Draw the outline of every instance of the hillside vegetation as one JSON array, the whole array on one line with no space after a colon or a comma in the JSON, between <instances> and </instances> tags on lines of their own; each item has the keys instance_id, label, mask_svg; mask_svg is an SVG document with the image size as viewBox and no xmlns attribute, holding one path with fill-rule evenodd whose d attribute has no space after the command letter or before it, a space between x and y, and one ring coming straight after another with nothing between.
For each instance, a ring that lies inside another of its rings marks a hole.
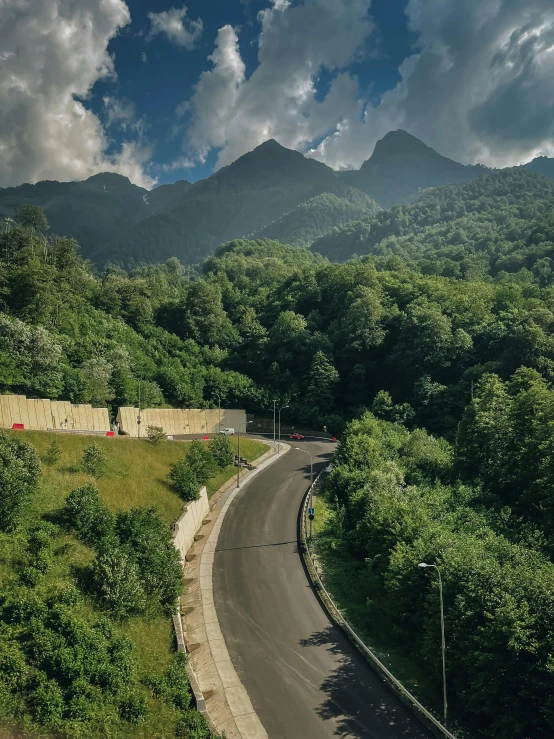
<instances>
[{"instance_id":1,"label":"hillside vegetation","mask_svg":"<svg viewBox=\"0 0 554 739\"><path fill-rule=\"evenodd\" d=\"M554 287L551 276L553 184L541 176L520 168L484 176L474 182L431 190L410 206L397 207L341 231L350 245L360 236L372 254L337 264L312 250L269 240L234 240L219 246L193 275L174 260L129 271L109 267L99 274L79 258L74 241L48 237L40 211L18 211L18 222L0 236L0 390L114 406L136 404L139 378L143 404L194 407L237 407L270 416L276 399L285 407L286 421L343 435L327 497L333 524L325 535L328 546L353 573L352 607L368 633L375 623L415 667L414 675L425 674L425 695L441 696L441 675L435 583L416 566L424 557L444 571L453 710L460 725L483 739L547 738L552 723L551 614L553 536L552 451L554 360ZM87 489L72 498L74 515L83 500L94 511L92 530L84 520L88 556L101 556L93 531L115 532L123 550L139 524L163 532L154 519L115 514ZM198 446L188 460L172 468L172 483L186 501L195 491L209 461ZM143 608L171 591L171 580L152 601L144 592ZM129 557L130 582L137 586L135 555ZM14 477L25 494L26 476Z\"/></svg>"},{"instance_id":2,"label":"hillside vegetation","mask_svg":"<svg viewBox=\"0 0 554 739\"><path fill-rule=\"evenodd\" d=\"M165 441L158 444L124 438L102 438L34 432L11 432L0 436L0 493L4 513L0 538L0 629L2 633L0 668L0 719L37 736L179 738L209 739L211 735L203 719L195 711L182 656L175 654L171 614L181 589L181 568L170 538L169 524L180 516L184 503L172 489L168 477L171 467L185 459L193 466L194 444ZM28 469L36 469L37 477L26 507L17 511L18 518L7 526L6 477L18 448L26 450ZM209 488L212 492L235 473L232 464L210 472ZM267 451L267 445L243 438L240 454L252 460ZM92 443L102 463L92 473L85 460ZM8 454L10 444L18 445Z\"/></svg>"}]
</instances>

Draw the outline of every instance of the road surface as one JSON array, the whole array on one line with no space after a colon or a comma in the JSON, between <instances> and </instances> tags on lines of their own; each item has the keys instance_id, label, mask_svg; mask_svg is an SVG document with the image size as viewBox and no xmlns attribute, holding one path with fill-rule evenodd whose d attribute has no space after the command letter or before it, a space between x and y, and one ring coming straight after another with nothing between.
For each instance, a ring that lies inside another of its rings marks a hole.
<instances>
[{"instance_id":1,"label":"road surface","mask_svg":"<svg viewBox=\"0 0 554 739\"><path fill-rule=\"evenodd\" d=\"M309 456L292 448L283 458L259 473L235 499L224 520L216 550L213 575L215 604L220 624L234 666L270 739L326 739L332 737L374 739L429 739L429 735L412 714L370 668L339 628L332 624L309 586L297 548L297 523L300 504L309 483ZM314 473L323 467L334 449L334 445L322 442L294 442L314 455Z\"/></svg>"}]
</instances>

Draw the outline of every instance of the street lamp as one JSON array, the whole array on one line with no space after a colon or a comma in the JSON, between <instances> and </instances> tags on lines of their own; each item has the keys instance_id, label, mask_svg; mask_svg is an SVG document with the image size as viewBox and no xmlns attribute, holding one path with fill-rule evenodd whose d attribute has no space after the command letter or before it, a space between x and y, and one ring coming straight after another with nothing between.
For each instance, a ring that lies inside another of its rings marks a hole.
<instances>
[{"instance_id":1,"label":"street lamp","mask_svg":"<svg viewBox=\"0 0 554 739\"><path fill-rule=\"evenodd\" d=\"M443 682L444 723L446 728L447 723L447 701L446 678L445 655L445 633L444 616L443 593L441 574L439 568L435 565L422 562L423 563L419 563L418 567L423 569L428 568L433 568L437 570L438 576L440 601L441 623L441 638L442 660Z\"/></svg>"},{"instance_id":2,"label":"street lamp","mask_svg":"<svg viewBox=\"0 0 554 739\"><path fill-rule=\"evenodd\" d=\"M137 380L138 384L138 406L137 427L138 431L137 438L141 439L140 438L141 416L141 396L140 392L141 388L141 379Z\"/></svg>"},{"instance_id":3,"label":"street lamp","mask_svg":"<svg viewBox=\"0 0 554 739\"><path fill-rule=\"evenodd\" d=\"M281 423L280 419L281 411L282 410L286 408L289 408L289 404L280 408L279 409L279 421L278 425L279 429L278 436L279 439L278 444L278 453L280 453L280 449L281 429Z\"/></svg>"},{"instance_id":4,"label":"street lamp","mask_svg":"<svg viewBox=\"0 0 554 739\"><path fill-rule=\"evenodd\" d=\"M238 425L238 448L237 471L237 483L236 487L239 488L240 486L240 429L243 424L245 427L245 432L246 434L246 425L253 423L253 421L248 421L244 423Z\"/></svg>"},{"instance_id":5,"label":"street lamp","mask_svg":"<svg viewBox=\"0 0 554 739\"><path fill-rule=\"evenodd\" d=\"M309 507L313 509L313 456L309 451L296 447L295 449L304 453L308 454L310 457L310 500ZM313 522L310 518L309 532L309 536L310 540L312 539L313 527Z\"/></svg>"},{"instance_id":6,"label":"street lamp","mask_svg":"<svg viewBox=\"0 0 554 739\"><path fill-rule=\"evenodd\" d=\"M274 444L276 440L276 404L277 400L273 400L274 412Z\"/></svg>"},{"instance_id":7,"label":"street lamp","mask_svg":"<svg viewBox=\"0 0 554 739\"><path fill-rule=\"evenodd\" d=\"M219 394L215 395L218 399L218 433L221 433L221 399Z\"/></svg>"}]
</instances>

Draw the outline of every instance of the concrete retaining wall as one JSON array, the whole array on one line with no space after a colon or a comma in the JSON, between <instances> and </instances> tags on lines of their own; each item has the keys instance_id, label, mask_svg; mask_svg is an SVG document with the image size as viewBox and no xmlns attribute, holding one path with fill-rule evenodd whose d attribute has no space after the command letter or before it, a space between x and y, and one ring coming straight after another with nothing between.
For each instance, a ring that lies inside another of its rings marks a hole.
<instances>
[{"instance_id":1,"label":"concrete retaining wall","mask_svg":"<svg viewBox=\"0 0 554 739\"><path fill-rule=\"evenodd\" d=\"M203 487L200 492L200 499L187 503L184 512L174 525L173 541L183 560L186 554L194 542L194 537L202 525L202 521L208 514L210 510L206 488Z\"/></svg>"},{"instance_id":2,"label":"concrete retaining wall","mask_svg":"<svg viewBox=\"0 0 554 739\"><path fill-rule=\"evenodd\" d=\"M140 435L146 438L148 425L161 427L167 435L212 434L217 433L219 429L219 410L181 409L141 409ZM138 437L138 408L128 407L121 407L118 411L117 420L120 431L134 437ZM246 414L244 410L232 409L221 409L221 428L229 427L238 430L239 424L244 425L246 421Z\"/></svg>"},{"instance_id":3,"label":"concrete retaining wall","mask_svg":"<svg viewBox=\"0 0 554 739\"><path fill-rule=\"evenodd\" d=\"M60 429L100 431L105 432L110 430L109 418L107 408L94 408L88 404L73 405L65 401L53 401L46 399L28 399L22 395L0 395L0 428L11 428L13 424L24 424L25 429L34 430Z\"/></svg>"}]
</instances>

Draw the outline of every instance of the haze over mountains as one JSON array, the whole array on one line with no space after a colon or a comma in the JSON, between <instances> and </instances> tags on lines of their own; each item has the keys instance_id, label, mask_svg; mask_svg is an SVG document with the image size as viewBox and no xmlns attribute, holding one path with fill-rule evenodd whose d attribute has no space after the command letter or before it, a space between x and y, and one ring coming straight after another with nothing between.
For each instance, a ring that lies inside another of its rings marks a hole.
<instances>
[{"instance_id":1,"label":"haze over mountains","mask_svg":"<svg viewBox=\"0 0 554 739\"><path fill-rule=\"evenodd\" d=\"M410 134L400 130L390 132L378 142L372 155L359 170L335 172L324 164L282 146L271 139L206 179L193 184L181 181L149 191L132 184L127 178L111 173L101 173L81 182L46 181L0 190L0 217L11 216L18 205L29 203L39 205L45 210L52 232L74 237L81 246L82 254L101 268L107 261L127 266L147 262L159 262L176 255L183 263L197 263L214 251L220 243L239 237L272 238L288 243L307 246L333 229L354 221L375 216L380 209L415 200L425 189L451 184L465 183L494 171L480 165L463 165L441 155ZM542 156L524 166L530 171L554 179L554 160Z\"/></svg>"}]
</instances>

